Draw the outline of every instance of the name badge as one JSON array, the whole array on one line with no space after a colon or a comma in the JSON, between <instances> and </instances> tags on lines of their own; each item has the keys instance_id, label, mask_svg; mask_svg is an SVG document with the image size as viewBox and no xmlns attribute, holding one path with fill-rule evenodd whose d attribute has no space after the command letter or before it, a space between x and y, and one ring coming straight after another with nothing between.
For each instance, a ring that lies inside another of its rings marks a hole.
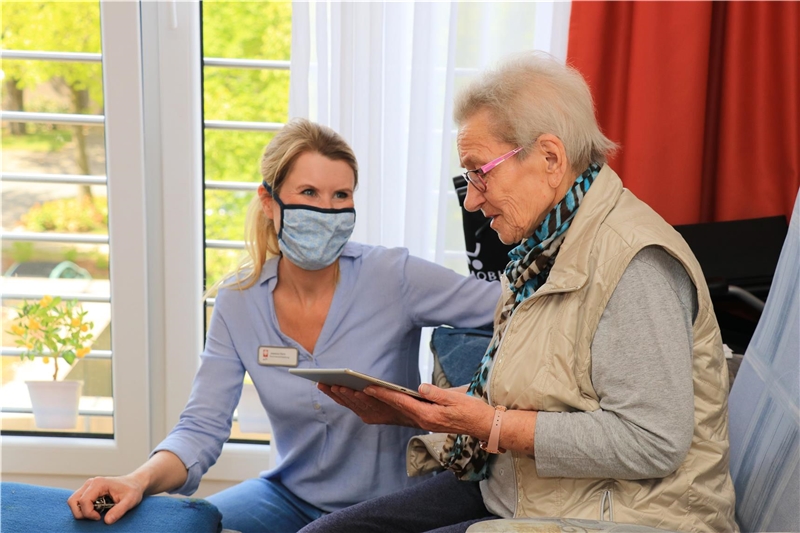
<instances>
[{"instance_id":1,"label":"name badge","mask_svg":"<svg viewBox=\"0 0 800 533\"><path fill-rule=\"evenodd\" d=\"M298 351L296 348L276 346L260 346L258 350L258 364L265 366L273 366L294 367L298 367Z\"/></svg>"}]
</instances>

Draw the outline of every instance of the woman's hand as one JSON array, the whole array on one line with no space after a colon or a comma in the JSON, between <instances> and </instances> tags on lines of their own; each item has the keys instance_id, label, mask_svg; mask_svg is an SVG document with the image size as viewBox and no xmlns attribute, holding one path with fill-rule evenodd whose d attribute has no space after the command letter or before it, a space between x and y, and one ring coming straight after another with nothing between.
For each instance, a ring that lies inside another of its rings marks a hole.
<instances>
[{"instance_id":1,"label":"woman's hand","mask_svg":"<svg viewBox=\"0 0 800 533\"><path fill-rule=\"evenodd\" d=\"M170 451L161 450L149 458L147 462L128 475L116 477L98 477L87 480L81 488L76 491L68 498L67 502L75 518L97 520L103 518L94 508L94 501L102 496L109 495L116 505L105 513L104 521L107 525L117 521L127 512L140 503L145 496L179 488L186 482L188 472L181 459Z\"/></svg>"},{"instance_id":2,"label":"woman's hand","mask_svg":"<svg viewBox=\"0 0 800 533\"><path fill-rule=\"evenodd\" d=\"M384 424L417 427L413 422L400 411L379 400L367 395L362 392L340 386L329 386L318 382L318 388L337 403L349 409L359 416L364 423L371 424Z\"/></svg>"},{"instance_id":3,"label":"woman's hand","mask_svg":"<svg viewBox=\"0 0 800 533\"><path fill-rule=\"evenodd\" d=\"M409 419L416 427L433 432L467 434L482 440L488 440L494 416L494 409L479 398L465 394L465 389L444 389L428 384L424 384L419 387L419 392L429 403L417 400L408 395L377 386L371 386L364 389L364 394L379 400Z\"/></svg>"},{"instance_id":4,"label":"woman's hand","mask_svg":"<svg viewBox=\"0 0 800 533\"><path fill-rule=\"evenodd\" d=\"M101 514L94 510L94 501L105 495L110 495L116 505L105 513L104 522L109 525L120 519L126 512L140 503L144 495L145 487L131 475L117 477L98 477L87 480L83 485L68 498L67 502L75 518L80 519L101 520Z\"/></svg>"},{"instance_id":5,"label":"woman's hand","mask_svg":"<svg viewBox=\"0 0 800 533\"><path fill-rule=\"evenodd\" d=\"M377 386L369 386L361 392L338 386L330 387L319 383L319 388L339 404L349 408L367 424L390 424L408 426L436 432L455 433L465 433L484 440L488 439L494 414L494 409L478 398L466 395L464 389L443 389L427 384L420 385L419 392L428 402L418 400L406 394Z\"/></svg>"}]
</instances>

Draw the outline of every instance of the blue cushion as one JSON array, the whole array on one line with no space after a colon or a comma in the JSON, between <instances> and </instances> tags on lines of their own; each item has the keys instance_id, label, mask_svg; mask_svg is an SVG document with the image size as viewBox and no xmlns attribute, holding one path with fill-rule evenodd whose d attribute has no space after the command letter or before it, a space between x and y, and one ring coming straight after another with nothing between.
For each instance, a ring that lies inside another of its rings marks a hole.
<instances>
[{"instance_id":1,"label":"blue cushion","mask_svg":"<svg viewBox=\"0 0 800 533\"><path fill-rule=\"evenodd\" d=\"M155 533L183 532L204 533L218 533L221 529L221 514L214 505L202 499L155 496L144 498L140 505L131 510L116 523L108 525L101 521L75 520L66 502L72 491L64 489L16 483L2 482L0 486L2 513L2 530L10 532L60 532Z\"/></svg>"},{"instance_id":2,"label":"blue cushion","mask_svg":"<svg viewBox=\"0 0 800 533\"><path fill-rule=\"evenodd\" d=\"M435 356L437 357L448 382L455 387L469 383L475 372L491 340L493 327L489 325L484 328L461 328L439 327L434 330L431 339L431 348Z\"/></svg>"}]
</instances>

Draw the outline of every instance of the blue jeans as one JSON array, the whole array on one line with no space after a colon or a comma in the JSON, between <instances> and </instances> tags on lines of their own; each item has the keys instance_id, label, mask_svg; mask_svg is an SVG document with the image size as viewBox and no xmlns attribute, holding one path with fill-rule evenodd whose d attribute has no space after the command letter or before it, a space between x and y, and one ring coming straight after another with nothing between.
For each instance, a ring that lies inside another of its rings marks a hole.
<instances>
[{"instance_id":1,"label":"blue jeans","mask_svg":"<svg viewBox=\"0 0 800 533\"><path fill-rule=\"evenodd\" d=\"M222 524L224 528L246 533L294 533L313 521L327 513L297 497L278 481L259 478L253 478L206 498L218 508L222 515Z\"/></svg>"}]
</instances>

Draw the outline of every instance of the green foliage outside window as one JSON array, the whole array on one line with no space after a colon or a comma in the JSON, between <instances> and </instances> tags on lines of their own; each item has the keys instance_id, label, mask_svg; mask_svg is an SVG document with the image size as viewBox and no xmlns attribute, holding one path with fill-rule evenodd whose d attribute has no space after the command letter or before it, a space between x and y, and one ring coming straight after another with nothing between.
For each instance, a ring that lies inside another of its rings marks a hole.
<instances>
[{"instance_id":1,"label":"green foliage outside window","mask_svg":"<svg viewBox=\"0 0 800 533\"><path fill-rule=\"evenodd\" d=\"M101 53L101 44L99 13L99 2L50 2L4 1L2 5L2 48L8 50L26 50ZM6 79L16 79L18 88L30 88L58 77L74 91L87 90L91 101L102 107L103 98L102 83L102 69L95 63L44 61L16 61L3 61L3 69Z\"/></svg>"},{"instance_id":2,"label":"green foliage outside window","mask_svg":"<svg viewBox=\"0 0 800 533\"><path fill-rule=\"evenodd\" d=\"M2 6L2 29L0 36L2 48L6 50L50 51L88 53L101 53L100 2L41 2L3 1ZM103 103L102 66L97 62L23 60L3 60L4 90L9 95L10 109L30 111L24 103L24 92L48 83L55 88L64 88L69 95L69 107L65 109L51 109L53 102L38 103L39 111L81 114L102 113ZM87 128L80 125L72 125L71 129L76 145L76 162L81 174L87 175L91 173L87 143ZM96 211L89 186L83 186L78 190L85 209ZM10 128L14 134L23 134L27 128L27 124L15 124Z\"/></svg>"},{"instance_id":3,"label":"green foliage outside window","mask_svg":"<svg viewBox=\"0 0 800 533\"><path fill-rule=\"evenodd\" d=\"M291 2L230 2L205 0L202 4L204 57L242 59L289 60L291 47ZM2 48L10 50L40 50L101 53L99 2L45 2L5 1L2 5ZM222 120L282 123L288 121L289 72L285 70L269 70L204 67L204 115L206 120ZM102 112L103 95L101 66L95 63L3 60L4 80L23 90L48 82L64 84L72 93L72 108L51 111L82 113ZM264 147L272 138L272 133L207 130L205 134L205 176L206 180L260 182L259 160ZM247 206L254 192L207 191L205 199L206 238L240 240L244 238L244 222ZM93 200L98 210L82 221L64 219L65 204L41 206L27 216L29 229L57 231L105 231L97 227L105 224L106 207ZM206 259L207 285L212 284L236 265L242 253L234 251L209 250ZM39 151L43 140L33 135L15 139L15 144L36 143ZM84 130L76 126L68 134L83 140ZM84 174L89 174L83 153L78 162Z\"/></svg>"},{"instance_id":4,"label":"green foliage outside window","mask_svg":"<svg viewBox=\"0 0 800 533\"><path fill-rule=\"evenodd\" d=\"M94 209L84 209L81 200L74 198L63 198L49 201L35 205L23 216L21 220L26 230L37 232L82 233L96 233L101 234L107 232L108 216L107 198L101 197L93 199Z\"/></svg>"},{"instance_id":5,"label":"green foliage outside window","mask_svg":"<svg viewBox=\"0 0 800 533\"><path fill-rule=\"evenodd\" d=\"M233 2L203 1L203 53L205 57L275 60L289 60L291 45L291 2ZM204 67L204 112L206 120L220 120L266 122L287 122L288 115L289 71L263 70ZM260 182L259 161L264 147L272 138L272 133L207 130L205 134L205 179L220 181ZM206 238L240 240L244 239L244 223L247 207L254 192L207 191L205 197ZM206 285L211 285L236 266L243 253L237 251L209 250L206 255Z\"/></svg>"}]
</instances>

